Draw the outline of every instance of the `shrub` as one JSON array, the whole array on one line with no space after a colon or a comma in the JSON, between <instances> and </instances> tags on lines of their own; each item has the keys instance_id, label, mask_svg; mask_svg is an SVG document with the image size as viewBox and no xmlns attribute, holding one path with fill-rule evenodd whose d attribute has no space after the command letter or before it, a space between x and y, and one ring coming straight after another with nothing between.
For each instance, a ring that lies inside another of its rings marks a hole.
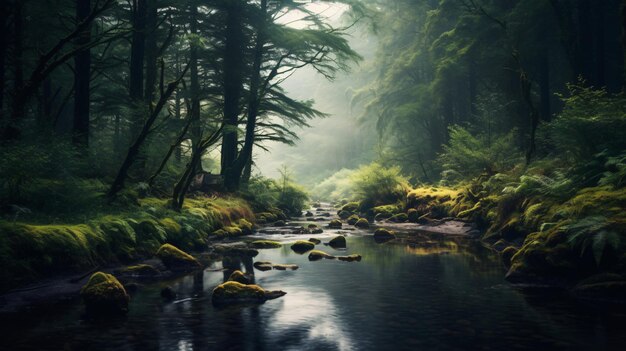
<instances>
[{"instance_id":1,"label":"shrub","mask_svg":"<svg viewBox=\"0 0 626 351\"><path fill-rule=\"evenodd\" d=\"M378 205L382 205L395 203L404 200L409 190L409 184L407 179L401 175L399 167L386 168L377 163L373 163L369 165L362 166L353 174L351 178L353 190L353 197L361 201L360 206L361 211L369 209Z\"/></svg>"}]
</instances>

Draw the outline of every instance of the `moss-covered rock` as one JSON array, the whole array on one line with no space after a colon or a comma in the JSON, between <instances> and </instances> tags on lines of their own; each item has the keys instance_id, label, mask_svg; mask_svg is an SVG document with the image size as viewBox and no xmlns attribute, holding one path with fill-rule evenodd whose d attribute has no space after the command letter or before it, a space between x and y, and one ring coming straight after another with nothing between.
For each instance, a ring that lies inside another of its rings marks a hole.
<instances>
[{"instance_id":1,"label":"moss-covered rock","mask_svg":"<svg viewBox=\"0 0 626 351\"><path fill-rule=\"evenodd\" d=\"M342 227L342 222L340 220L336 220L336 219L329 222L328 227L332 229L341 229Z\"/></svg>"},{"instance_id":2,"label":"moss-covered rock","mask_svg":"<svg viewBox=\"0 0 626 351\"><path fill-rule=\"evenodd\" d=\"M257 250L249 248L244 245L229 245L223 244L225 245L215 245L213 248L216 253L225 256L248 257L256 257L259 253Z\"/></svg>"},{"instance_id":3,"label":"moss-covered rock","mask_svg":"<svg viewBox=\"0 0 626 351\"><path fill-rule=\"evenodd\" d=\"M414 223L418 223L422 214L416 209L412 208L407 211L407 215L408 221Z\"/></svg>"},{"instance_id":4,"label":"moss-covered rock","mask_svg":"<svg viewBox=\"0 0 626 351\"><path fill-rule=\"evenodd\" d=\"M381 205L383 206L379 206L372 208L372 212L377 220L381 220L390 218L396 214L400 213L400 207L396 205Z\"/></svg>"},{"instance_id":5,"label":"moss-covered rock","mask_svg":"<svg viewBox=\"0 0 626 351\"><path fill-rule=\"evenodd\" d=\"M237 227L241 230L243 235L249 235L253 234L254 229L254 225L249 221L245 219L242 218L237 221Z\"/></svg>"},{"instance_id":6,"label":"moss-covered rock","mask_svg":"<svg viewBox=\"0 0 626 351\"><path fill-rule=\"evenodd\" d=\"M344 219L345 219L349 218L352 214L353 213L346 211L342 210L338 212L338 214L339 218Z\"/></svg>"},{"instance_id":7,"label":"moss-covered rock","mask_svg":"<svg viewBox=\"0 0 626 351\"><path fill-rule=\"evenodd\" d=\"M354 225L359 221L360 217L357 215L356 214L349 216L347 219L347 223L350 225Z\"/></svg>"},{"instance_id":8,"label":"moss-covered rock","mask_svg":"<svg viewBox=\"0 0 626 351\"><path fill-rule=\"evenodd\" d=\"M250 243L250 246L256 249L271 249L280 248L283 246L280 242L268 240L258 240Z\"/></svg>"},{"instance_id":9,"label":"moss-covered rock","mask_svg":"<svg viewBox=\"0 0 626 351\"><path fill-rule=\"evenodd\" d=\"M395 236L394 232L391 231L387 229L382 228L378 228L374 233L374 237L378 239L395 239L396 236Z\"/></svg>"},{"instance_id":10,"label":"moss-covered rock","mask_svg":"<svg viewBox=\"0 0 626 351\"><path fill-rule=\"evenodd\" d=\"M355 262L355 261L359 262L362 260L362 256L357 254L351 254L353 255L343 256L337 256L336 258L341 261L350 262Z\"/></svg>"},{"instance_id":11,"label":"moss-covered rock","mask_svg":"<svg viewBox=\"0 0 626 351\"><path fill-rule=\"evenodd\" d=\"M272 267L273 269L278 270L284 271L287 270L296 270L300 267L298 265L292 264L273 264Z\"/></svg>"},{"instance_id":12,"label":"moss-covered rock","mask_svg":"<svg viewBox=\"0 0 626 351\"><path fill-rule=\"evenodd\" d=\"M282 291L267 291L257 285L246 285L233 281L229 281L218 286L213 290L212 297L212 302L217 305L240 303L262 303L268 300L277 298L285 295L286 293Z\"/></svg>"},{"instance_id":13,"label":"moss-covered rock","mask_svg":"<svg viewBox=\"0 0 626 351\"><path fill-rule=\"evenodd\" d=\"M399 213L395 215L393 215L390 219L389 217L389 221L397 223L403 223L408 221L408 215L405 213Z\"/></svg>"},{"instance_id":14,"label":"moss-covered rock","mask_svg":"<svg viewBox=\"0 0 626 351\"><path fill-rule=\"evenodd\" d=\"M173 271L185 271L197 269L203 266L192 256L170 244L163 244L156 253L156 255L162 262L167 268Z\"/></svg>"},{"instance_id":15,"label":"moss-covered rock","mask_svg":"<svg viewBox=\"0 0 626 351\"><path fill-rule=\"evenodd\" d=\"M282 227L286 225L286 222L283 220L278 220L272 224L277 227Z\"/></svg>"},{"instance_id":16,"label":"moss-covered rock","mask_svg":"<svg viewBox=\"0 0 626 351\"><path fill-rule=\"evenodd\" d=\"M268 271L273 269L273 265L271 262L263 261L258 261L253 264L254 268L255 268L261 271Z\"/></svg>"},{"instance_id":17,"label":"moss-covered rock","mask_svg":"<svg viewBox=\"0 0 626 351\"><path fill-rule=\"evenodd\" d=\"M291 245L291 248L294 252L302 254L314 249L316 244L312 244L314 243L307 241L299 240L297 241Z\"/></svg>"},{"instance_id":18,"label":"moss-covered rock","mask_svg":"<svg viewBox=\"0 0 626 351\"><path fill-rule=\"evenodd\" d=\"M243 284L249 284L252 282L251 281L243 272L239 270L235 270L230 276L227 281L234 281Z\"/></svg>"},{"instance_id":19,"label":"moss-covered rock","mask_svg":"<svg viewBox=\"0 0 626 351\"><path fill-rule=\"evenodd\" d=\"M101 272L96 272L90 278L86 285L82 287L80 294L86 307L87 313L94 316L107 315L116 315L128 313L128 303L130 298L126 291L120 282L112 275Z\"/></svg>"},{"instance_id":20,"label":"moss-covered rock","mask_svg":"<svg viewBox=\"0 0 626 351\"><path fill-rule=\"evenodd\" d=\"M314 215L311 211L307 211L305 214L305 217L313 217Z\"/></svg>"},{"instance_id":21,"label":"moss-covered rock","mask_svg":"<svg viewBox=\"0 0 626 351\"><path fill-rule=\"evenodd\" d=\"M308 257L309 261L315 261L323 259L332 259L336 258L334 256L322 251L318 250L314 250L310 252Z\"/></svg>"},{"instance_id":22,"label":"moss-covered rock","mask_svg":"<svg viewBox=\"0 0 626 351\"><path fill-rule=\"evenodd\" d=\"M340 211L345 211L351 214L358 212L360 205L360 203L358 202L348 202L342 206Z\"/></svg>"},{"instance_id":23,"label":"moss-covered rock","mask_svg":"<svg viewBox=\"0 0 626 351\"><path fill-rule=\"evenodd\" d=\"M334 248L346 248L346 238L343 236L337 236L335 237L329 241L328 245Z\"/></svg>"},{"instance_id":24,"label":"moss-covered rock","mask_svg":"<svg viewBox=\"0 0 626 351\"><path fill-rule=\"evenodd\" d=\"M316 245L321 243L321 240L320 240L316 238L309 238L308 241Z\"/></svg>"},{"instance_id":25,"label":"moss-covered rock","mask_svg":"<svg viewBox=\"0 0 626 351\"><path fill-rule=\"evenodd\" d=\"M370 225L368 220L364 218L360 218L354 225L355 225L355 227L363 229L368 228L369 228Z\"/></svg>"}]
</instances>

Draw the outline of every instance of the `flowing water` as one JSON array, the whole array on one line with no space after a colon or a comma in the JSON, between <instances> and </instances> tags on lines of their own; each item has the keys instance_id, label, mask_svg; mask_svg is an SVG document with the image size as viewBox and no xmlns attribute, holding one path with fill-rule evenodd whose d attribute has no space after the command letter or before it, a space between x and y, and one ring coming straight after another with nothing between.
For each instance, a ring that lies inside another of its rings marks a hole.
<instances>
[{"instance_id":1,"label":"flowing water","mask_svg":"<svg viewBox=\"0 0 626 351\"><path fill-rule=\"evenodd\" d=\"M2 318L2 334L0 348L14 350L384 350L577 350L626 349L626 313L573 302L563 295L541 291L530 294L514 289L504 281L504 270L496 254L472 240L459 238L439 241L426 247L388 243L377 244L369 231L356 231L347 236L348 249L341 253L321 244L317 248L338 255L357 253L363 256L362 262L343 262L336 260L308 261L307 256L294 253L287 244L280 249L262 250L254 260L296 264L301 268L295 271L259 271L250 267L251 262L243 262L240 268L254 274L255 282L266 289L287 291L287 296L258 305L243 305L218 308L211 305L211 290L227 277L229 272L207 270L170 281L143 285L132 297L129 314L123 318L106 321L84 320L82 305L78 299ZM179 296L175 302L164 302L159 294L163 286L172 286ZM328 240L330 233L304 236ZM273 235L288 242L296 236ZM209 268L221 268L221 261Z\"/></svg>"}]
</instances>

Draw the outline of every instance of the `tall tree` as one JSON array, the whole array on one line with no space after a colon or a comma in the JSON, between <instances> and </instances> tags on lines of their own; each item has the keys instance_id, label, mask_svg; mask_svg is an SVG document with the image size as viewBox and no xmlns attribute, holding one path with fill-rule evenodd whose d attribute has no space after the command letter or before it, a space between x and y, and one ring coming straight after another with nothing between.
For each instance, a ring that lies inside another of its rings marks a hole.
<instances>
[{"instance_id":1,"label":"tall tree","mask_svg":"<svg viewBox=\"0 0 626 351\"><path fill-rule=\"evenodd\" d=\"M77 48L77 52L74 59L74 85L75 89L74 102L73 135L73 142L77 145L88 147L89 139L90 115L90 91L91 69L91 51L88 45L91 40L91 25L87 25L77 36L75 41ZM91 0L76 0L76 19L77 23L85 21L91 12Z\"/></svg>"}]
</instances>

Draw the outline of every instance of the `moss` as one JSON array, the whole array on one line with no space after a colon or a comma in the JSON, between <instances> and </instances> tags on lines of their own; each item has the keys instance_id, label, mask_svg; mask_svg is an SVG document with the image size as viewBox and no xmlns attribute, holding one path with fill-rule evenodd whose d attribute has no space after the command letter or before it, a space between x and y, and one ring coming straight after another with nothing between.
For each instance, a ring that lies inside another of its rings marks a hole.
<instances>
[{"instance_id":1,"label":"moss","mask_svg":"<svg viewBox=\"0 0 626 351\"><path fill-rule=\"evenodd\" d=\"M360 218L354 225L358 228L369 228L369 222L368 220L364 218Z\"/></svg>"},{"instance_id":2,"label":"moss","mask_svg":"<svg viewBox=\"0 0 626 351\"><path fill-rule=\"evenodd\" d=\"M342 222L340 220L336 220L336 219L329 222L328 227L332 229L341 229L342 227Z\"/></svg>"},{"instance_id":3,"label":"moss","mask_svg":"<svg viewBox=\"0 0 626 351\"><path fill-rule=\"evenodd\" d=\"M277 221L278 219L277 215L270 212L263 212L256 214L256 216L257 220L261 223L269 223Z\"/></svg>"},{"instance_id":4,"label":"moss","mask_svg":"<svg viewBox=\"0 0 626 351\"><path fill-rule=\"evenodd\" d=\"M253 264L254 268L255 268L261 271L266 271L274 269L273 268L273 264L270 262L262 261L258 261Z\"/></svg>"},{"instance_id":5,"label":"moss","mask_svg":"<svg viewBox=\"0 0 626 351\"><path fill-rule=\"evenodd\" d=\"M237 221L237 227L241 230L243 235L249 235L253 234L253 230L254 228L253 224L249 221L243 218Z\"/></svg>"},{"instance_id":6,"label":"moss","mask_svg":"<svg viewBox=\"0 0 626 351\"><path fill-rule=\"evenodd\" d=\"M212 297L212 301L215 305L238 303L261 303L267 300L277 298L285 295L287 293L280 291L267 291L256 285L246 285L233 281L229 281L218 286L213 290Z\"/></svg>"},{"instance_id":7,"label":"moss","mask_svg":"<svg viewBox=\"0 0 626 351\"><path fill-rule=\"evenodd\" d=\"M168 269L176 271L185 270L191 270L196 269L202 267L200 263L192 256L179 249L172 245L168 244L165 244L160 247L156 253L156 255L163 263Z\"/></svg>"},{"instance_id":8,"label":"moss","mask_svg":"<svg viewBox=\"0 0 626 351\"><path fill-rule=\"evenodd\" d=\"M161 224L168 235L169 236L175 235L179 235L182 231L182 229L181 225L171 218L164 218L159 221L160 225Z\"/></svg>"},{"instance_id":9,"label":"moss","mask_svg":"<svg viewBox=\"0 0 626 351\"><path fill-rule=\"evenodd\" d=\"M283 246L280 242L268 240L258 240L250 243L250 246L257 249L269 249L280 248Z\"/></svg>"},{"instance_id":10,"label":"moss","mask_svg":"<svg viewBox=\"0 0 626 351\"><path fill-rule=\"evenodd\" d=\"M309 261L315 261L323 259L334 259L335 257L325 252L318 250L314 250L310 252L308 256Z\"/></svg>"},{"instance_id":11,"label":"moss","mask_svg":"<svg viewBox=\"0 0 626 351\"><path fill-rule=\"evenodd\" d=\"M389 238L391 239L395 238L395 234L391 231L383 228L378 228L374 233L374 237L377 238Z\"/></svg>"},{"instance_id":12,"label":"moss","mask_svg":"<svg viewBox=\"0 0 626 351\"><path fill-rule=\"evenodd\" d=\"M86 285L82 287L80 294L82 298L88 313L92 315L100 315L123 314L127 313L128 309L128 303L130 298L121 283L112 275L101 272L96 272L90 278Z\"/></svg>"},{"instance_id":13,"label":"moss","mask_svg":"<svg viewBox=\"0 0 626 351\"><path fill-rule=\"evenodd\" d=\"M359 210L360 204L359 202L348 202L341 207L341 211L345 211L351 213L355 213Z\"/></svg>"},{"instance_id":14,"label":"moss","mask_svg":"<svg viewBox=\"0 0 626 351\"><path fill-rule=\"evenodd\" d=\"M285 270L296 270L300 267L294 264L274 264L272 267L273 269L278 270L284 271Z\"/></svg>"},{"instance_id":15,"label":"moss","mask_svg":"<svg viewBox=\"0 0 626 351\"><path fill-rule=\"evenodd\" d=\"M396 205L383 205L381 206L373 207L372 212L377 220L387 219L390 218L401 211L400 207Z\"/></svg>"},{"instance_id":16,"label":"moss","mask_svg":"<svg viewBox=\"0 0 626 351\"><path fill-rule=\"evenodd\" d=\"M315 246L312 242L300 240L298 240L293 244L291 245L291 249L297 253L303 254L304 253L308 251L313 250Z\"/></svg>"},{"instance_id":17,"label":"moss","mask_svg":"<svg viewBox=\"0 0 626 351\"><path fill-rule=\"evenodd\" d=\"M358 215L354 214L347 218L347 223L350 225L354 225L359 221L360 217Z\"/></svg>"},{"instance_id":18,"label":"moss","mask_svg":"<svg viewBox=\"0 0 626 351\"><path fill-rule=\"evenodd\" d=\"M239 270L235 270L230 276L227 281L234 281L243 284L250 284L251 282L249 278L242 272Z\"/></svg>"},{"instance_id":19,"label":"moss","mask_svg":"<svg viewBox=\"0 0 626 351\"><path fill-rule=\"evenodd\" d=\"M409 222L416 223L418 222L421 216L420 212L416 209L415 209L412 208L407 211L407 217Z\"/></svg>"},{"instance_id":20,"label":"moss","mask_svg":"<svg viewBox=\"0 0 626 351\"><path fill-rule=\"evenodd\" d=\"M235 226L226 226L213 232L213 235L219 238L226 238L242 236L243 232L239 227Z\"/></svg>"},{"instance_id":21,"label":"moss","mask_svg":"<svg viewBox=\"0 0 626 351\"><path fill-rule=\"evenodd\" d=\"M346 219L353 215L352 214L352 213L347 211L341 210L338 213L339 218L342 219Z\"/></svg>"},{"instance_id":22,"label":"moss","mask_svg":"<svg viewBox=\"0 0 626 351\"><path fill-rule=\"evenodd\" d=\"M502 261L505 266L507 268L511 266L511 261L513 257L518 251L518 249L514 247L510 246L501 251L501 255Z\"/></svg>"},{"instance_id":23,"label":"moss","mask_svg":"<svg viewBox=\"0 0 626 351\"><path fill-rule=\"evenodd\" d=\"M408 217L406 213L399 213L389 218L389 221L398 223L402 223L408 221Z\"/></svg>"},{"instance_id":24,"label":"moss","mask_svg":"<svg viewBox=\"0 0 626 351\"><path fill-rule=\"evenodd\" d=\"M357 254L351 254L353 255L343 256L337 256L336 258L341 261L350 262L359 262L362 260L362 256Z\"/></svg>"},{"instance_id":25,"label":"moss","mask_svg":"<svg viewBox=\"0 0 626 351\"><path fill-rule=\"evenodd\" d=\"M343 236L337 236L335 237L329 241L328 245L334 248L345 248L346 246L346 238Z\"/></svg>"}]
</instances>

